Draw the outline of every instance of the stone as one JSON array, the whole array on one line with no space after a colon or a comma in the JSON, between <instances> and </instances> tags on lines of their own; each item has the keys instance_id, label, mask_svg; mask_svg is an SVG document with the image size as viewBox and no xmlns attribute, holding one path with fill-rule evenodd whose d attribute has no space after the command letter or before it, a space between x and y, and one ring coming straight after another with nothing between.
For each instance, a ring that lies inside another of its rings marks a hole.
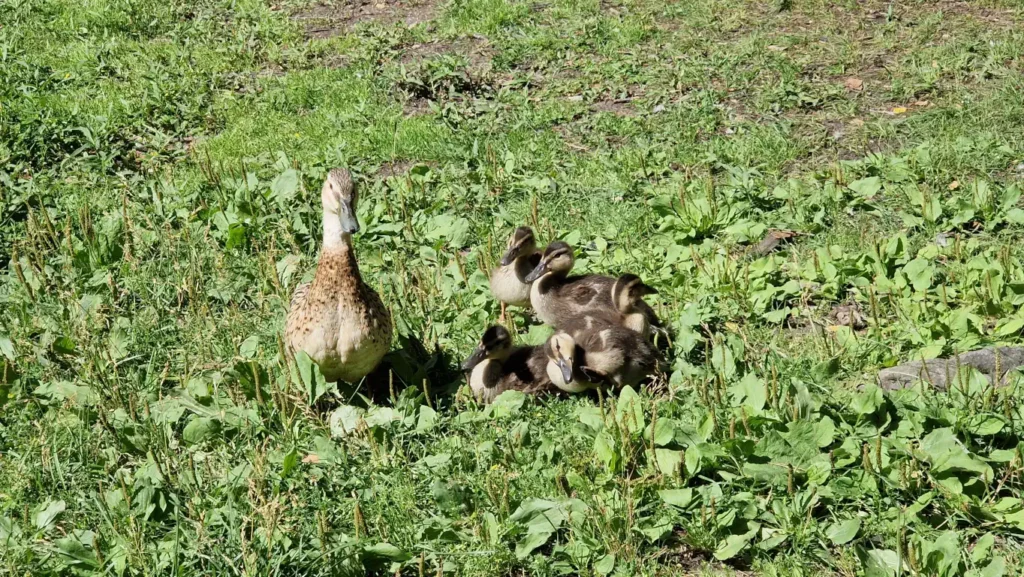
<instances>
[{"instance_id":1,"label":"stone","mask_svg":"<svg viewBox=\"0 0 1024 577\"><path fill-rule=\"evenodd\" d=\"M999 368L999 385L1005 384L1004 379L1006 373L1024 364L1024 347L989 347L953 356L949 358L910 362L880 371L878 376L879 384L885 390L895 390L910 387L920 380L928 383L936 390L945 391L956 381L958 367L968 367L976 369L992 383L992 376L996 371L997 363Z\"/></svg>"}]
</instances>

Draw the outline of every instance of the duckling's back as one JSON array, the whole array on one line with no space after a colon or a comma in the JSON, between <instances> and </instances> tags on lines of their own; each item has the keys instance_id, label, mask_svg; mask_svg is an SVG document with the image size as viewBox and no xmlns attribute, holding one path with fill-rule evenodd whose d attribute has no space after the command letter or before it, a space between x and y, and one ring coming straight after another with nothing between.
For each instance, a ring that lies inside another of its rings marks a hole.
<instances>
[{"instance_id":1,"label":"duckling's back","mask_svg":"<svg viewBox=\"0 0 1024 577\"><path fill-rule=\"evenodd\" d=\"M538 394L557 390L548 378L546 372L547 359L541 347L528 346L515 348L508 358L503 361L488 359L474 367L470 379L470 385L474 395L478 401L489 404L502 393L508 390L517 390L526 394Z\"/></svg>"}]
</instances>

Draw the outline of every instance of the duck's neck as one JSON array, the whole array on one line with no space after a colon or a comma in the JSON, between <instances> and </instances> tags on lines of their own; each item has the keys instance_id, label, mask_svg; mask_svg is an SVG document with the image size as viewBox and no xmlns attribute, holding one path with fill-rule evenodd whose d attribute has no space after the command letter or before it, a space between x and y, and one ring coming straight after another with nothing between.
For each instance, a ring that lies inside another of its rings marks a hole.
<instances>
[{"instance_id":1,"label":"duck's neck","mask_svg":"<svg viewBox=\"0 0 1024 577\"><path fill-rule=\"evenodd\" d=\"M342 231L340 220L336 216L327 214L324 219L323 228L323 245L320 259L322 264L318 269L318 275L322 272L330 277L351 278L359 282L361 278L352 243L351 235Z\"/></svg>"}]
</instances>

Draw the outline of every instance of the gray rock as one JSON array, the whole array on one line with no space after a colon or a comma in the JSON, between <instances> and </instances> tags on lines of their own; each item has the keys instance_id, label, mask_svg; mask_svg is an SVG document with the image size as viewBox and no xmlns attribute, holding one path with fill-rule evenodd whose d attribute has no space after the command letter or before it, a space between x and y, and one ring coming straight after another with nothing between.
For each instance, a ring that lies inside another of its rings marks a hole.
<instances>
[{"instance_id":1,"label":"gray rock","mask_svg":"<svg viewBox=\"0 0 1024 577\"><path fill-rule=\"evenodd\" d=\"M962 368L967 367L974 368L986 376L991 383L998 363L1000 384L1005 384L1003 378L1007 372L1024 365L1024 347L990 347L965 353L946 359L934 359L923 361L914 361L880 371L878 376L879 384L883 389L892 390L910 387L920 380L928 383L937 390L943 391L948 390L949 386L956 383L958 367Z\"/></svg>"}]
</instances>

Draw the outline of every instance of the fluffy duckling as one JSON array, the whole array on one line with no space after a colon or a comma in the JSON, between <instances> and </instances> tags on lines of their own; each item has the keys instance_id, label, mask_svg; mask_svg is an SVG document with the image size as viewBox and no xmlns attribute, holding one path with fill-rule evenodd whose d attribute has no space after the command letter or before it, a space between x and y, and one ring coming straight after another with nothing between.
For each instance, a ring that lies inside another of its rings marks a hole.
<instances>
[{"instance_id":1,"label":"fluffy duckling","mask_svg":"<svg viewBox=\"0 0 1024 577\"><path fill-rule=\"evenodd\" d=\"M580 390L602 386L618 388L628 385L635 385L655 371L660 363L658 354L641 334L614 323L610 319L592 315L585 315L576 318L565 326L564 331L558 333L548 342L559 344L550 356L562 355L563 360L572 367L570 371L560 376L549 371L549 376L557 387L564 390ZM571 356L565 357L567 350Z\"/></svg>"},{"instance_id":2,"label":"fluffy duckling","mask_svg":"<svg viewBox=\"0 0 1024 577\"><path fill-rule=\"evenodd\" d=\"M332 169L322 186L323 242L316 273L312 282L299 285L293 295L286 321L285 342L292 354L302 350L316 363L327 380L356 382L374 370L390 347L392 336L392 319L377 293L362 280L352 245L352 235L360 230L356 215L357 194L349 170Z\"/></svg>"},{"instance_id":3,"label":"fluffy duckling","mask_svg":"<svg viewBox=\"0 0 1024 577\"><path fill-rule=\"evenodd\" d=\"M507 305L522 307L530 307L530 283L526 282L525 278L537 265L541 258L532 229L525 226L516 229L508 242L507 249L500 262L500 266L493 270L490 277L490 288L492 293L501 304L500 323L504 323Z\"/></svg>"},{"instance_id":4,"label":"fluffy duckling","mask_svg":"<svg viewBox=\"0 0 1024 577\"><path fill-rule=\"evenodd\" d=\"M590 310L597 309L609 310L614 308L611 291L616 279L599 275L568 276L574 265L573 249L564 241L554 241L546 247L538 264L525 278L526 282L531 283L530 301L539 319L546 324L559 328L568 321Z\"/></svg>"},{"instance_id":5,"label":"fluffy duckling","mask_svg":"<svg viewBox=\"0 0 1024 577\"><path fill-rule=\"evenodd\" d=\"M645 284L638 276L631 274L625 274L617 278L611 290L612 301L619 314L618 324L638 333L649 339L653 336L654 327L660 327L660 322L650 305L643 301L644 296L658 293L657 290Z\"/></svg>"},{"instance_id":6,"label":"fluffy duckling","mask_svg":"<svg viewBox=\"0 0 1024 577\"><path fill-rule=\"evenodd\" d=\"M531 283L530 301L538 317L542 322L557 328L581 315L604 311L618 316L617 323L642 333L647 337L652 324L658 324L654 311L641 299L644 295L657 293L654 289L644 284L634 275L624 275L618 279L601 275L568 276L574 265L573 249L564 241L554 241L545 249L538 264L524 280Z\"/></svg>"},{"instance_id":7,"label":"fluffy duckling","mask_svg":"<svg viewBox=\"0 0 1024 577\"><path fill-rule=\"evenodd\" d=\"M462 367L464 371L470 371L470 385L476 400L485 403L491 403L499 395L508 390L518 390L527 394L536 394L556 391L548 377L548 365L550 361L542 347L524 346L514 347L510 333L504 327L497 325L488 328L483 335L480 342L472 354L465 362Z\"/></svg>"}]
</instances>

